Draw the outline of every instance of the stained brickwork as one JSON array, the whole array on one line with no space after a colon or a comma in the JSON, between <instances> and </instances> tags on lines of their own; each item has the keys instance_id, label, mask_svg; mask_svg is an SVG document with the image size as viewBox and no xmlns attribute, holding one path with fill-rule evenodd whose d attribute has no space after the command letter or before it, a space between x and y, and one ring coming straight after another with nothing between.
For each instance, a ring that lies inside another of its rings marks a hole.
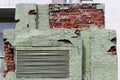
<instances>
[{"instance_id":1,"label":"stained brickwork","mask_svg":"<svg viewBox=\"0 0 120 80\"><path fill-rule=\"evenodd\" d=\"M105 24L104 19L104 9L100 8L97 7L99 6L103 6L100 4L87 4L83 3L85 4L50 4L49 9L50 7L50 28L79 28L88 27L86 28L93 26L97 26L99 27L104 25Z\"/></svg>"}]
</instances>

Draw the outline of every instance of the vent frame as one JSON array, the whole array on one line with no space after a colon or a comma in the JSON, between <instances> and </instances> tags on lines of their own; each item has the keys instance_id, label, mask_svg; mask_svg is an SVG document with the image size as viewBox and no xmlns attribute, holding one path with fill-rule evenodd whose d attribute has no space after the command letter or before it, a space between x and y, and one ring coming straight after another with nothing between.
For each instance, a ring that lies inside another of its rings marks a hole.
<instances>
[{"instance_id":1,"label":"vent frame","mask_svg":"<svg viewBox=\"0 0 120 80\"><path fill-rule=\"evenodd\" d=\"M23 78L28 78L26 77L33 78L68 78L69 76L69 50L28 50L30 51L26 50L18 50L17 53L17 63L20 63L15 66L17 66L17 70L16 75L17 73L17 78L21 78L23 76L24 76Z\"/></svg>"},{"instance_id":2,"label":"vent frame","mask_svg":"<svg viewBox=\"0 0 120 80\"><path fill-rule=\"evenodd\" d=\"M69 50L69 77L67 78L17 78L16 76L18 75L16 74L15 75L16 80L19 79L21 79L26 80L24 79L34 80L32 79L41 80L46 79L47 80L51 79L58 80L69 80L78 78L81 79L82 77L81 78L82 72L82 64L81 66L82 58L82 48L81 50L82 46L78 47L80 46L69 46L71 47L67 46L62 46L64 47L15 47L16 50L15 51L16 55L15 53L15 62L17 66L17 63L17 51L22 50ZM16 68L15 73L17 72L17 67Z\"/></svg>"}]
</instances>

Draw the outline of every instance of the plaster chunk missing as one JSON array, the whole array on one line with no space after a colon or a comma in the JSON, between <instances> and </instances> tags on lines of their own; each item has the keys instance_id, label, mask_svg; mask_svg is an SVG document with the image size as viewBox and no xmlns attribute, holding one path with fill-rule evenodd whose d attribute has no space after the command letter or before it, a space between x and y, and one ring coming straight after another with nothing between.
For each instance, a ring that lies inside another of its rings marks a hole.
<instances>
[{"instance_id":1,"label":"plaster chunk missing","mask_svg":"<svg viewBox=\"0 0 120 80\"><path fill-rule=\"evenodd\" d=\"M115 45L116 43L116 37L115 37L111 39L111 43L112 41Z\"/></svg>"},{"instance_id":2,"label":"plaster chunk missing","mask_svg":"<svg viewBox=\"0 0 120 80\"><path fill-rule=\"evenodd\" d=\"M109 50L107 51L110 52L112 53L112 55L116 55L117 54L116 50L116 46L111 46ZM116 37L115 37L110 40L110 41L116 45Z\"/></svg>"},{"instance_id":3,"label":"plaster chunk missing","mask_svg":"<svg viewBox=\"0 0 120 80\"><path fill-rule=\"evenodd\" d=\"M112 55L116 55L117 54L116 51L116 46L113 46L107 51L112 53Z\"/></svg>"},{"instance_id":4,"label":"plaster chunk missing","mask_svg":"<svg viewBox=\"0 0 120 80\"><path fill-rule=\"evenodd\" d=\"M80 36L80 30L78 28L75 32L76 35L79 36Z\"/></svg>"},{"instance_id":5,"label":"plaster chunk missing","mask_svg":"<svg viewBox=\"0 0 120 80\"><path fill-rule=\"evenodd\" d=\"M31 10L27 13L30 15L36 15L37 14L35 10Z\"/></svg>"},{"instance_id":6,"label":"plaster chunk missing","mask_svg":"<svg viewBox=\"0 0 120 80\"><path fill-rule=\"evenodd\" d=\"M58 41L58 42L62 42L67 44L71 44L73 43L69 40L65 39L61 39L59 40Z\"/></svg>"},{"instance_id":7,"label":"plaster chunk missing","mask_svg":"<svg viewBox=\"0 0 120 80\"><path fill-rule=\"evenodd\" d=\"M16 21L17 24L20 20L19 19L14 21Z\"/></svg>"}]
</instances>

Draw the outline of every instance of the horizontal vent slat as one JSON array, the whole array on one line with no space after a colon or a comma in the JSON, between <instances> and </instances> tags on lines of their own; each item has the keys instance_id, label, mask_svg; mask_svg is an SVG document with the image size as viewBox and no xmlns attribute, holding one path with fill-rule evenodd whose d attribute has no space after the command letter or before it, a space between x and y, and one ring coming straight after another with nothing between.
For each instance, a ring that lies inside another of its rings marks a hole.
<instances>
[{"instance_id":1,"label":"horizontal vent slat","mask_svg":"<svg viewBox=\"0 0 120 80\"><path fill-rule=\"evenodd\" d=\"M22 69L21 67L21 70L17 70L17 72L26 72L24 71L28 72L31 71L29 72L34 71L36 72L40 70L41 71L67 71L67 69L66 68L62 68L56 69L54 67L50 69L49 68L47 69L34 69L30 68L32 69L24 68Z\"/></svg>"},{"instance_id":2,"label":"horizontal vent slat","mask_svg":"<svg viewBox=\"0 0 120 80\"><path fill-rule=\"evenodd\" d=\"M34 65L30 66L25 66L21 65L23 66L19 66L16 68L22 68L20 69L27 68L40 69L56 69L63 68L67 68L67 66L62 66L64 65L58 66L54 65L56 66L38 66Z\"/></svg>"},{"instance_id":3,"label":"horizontal vent slat","mask_svg":"<svg viewBox=\"0 0 120 80\"><path fill-rule=\"evenodd\" d=\"M18 73L40 73L38 74L45 73L68 73L66 69L66 71L55 70L57 71L53 70L55 71L51 70L52 71L48 70L44 70L38 71L30 70L32 71L28 71L24 72L25 71L17 72Z\"/></svg>"},{"instance_id":4,"label":"horizontal vent slat","mask_svg":"<svg viewBox=\"0 0 120 80\"><path fill-rule=\"evenodd\" d=\"M51 77L56 78L65 78L69 76L65 73L59 74L58 73L54 74L50 73L51 74L45 73L38 74L36 73L31 74L33 73L31 73L27 74L29 73L25 74L22 73L20 74L21 73L17 74L17 78L23 78L24 77L25 78L35 78L33 77L38 78L43 78L41 77L46 78L51 78L49 77L53 78ZM22 76L22 77L21 77L21 76Z\"/></svg>"},{"instance_id":5,"label":"horizontal vent slat","mask_svg":"<svg viewBox=\"0 0 120 80\"><path fill-rule=\"evenodd\" d=\"M26 78L24 77L28 78L27 77L33 78L42 77L68 77L69 71L69 51L65 50L67 51L51 51L47 50L49 51L18 51L17 54L17 78ZM36 76L33 76L34 75Z\"/></svg>"},{"instance_id":6,"label":"horizontal vent slat","mask_svg":"<svg viewBox=\"0 0 120 80\"><path fill-rule=\"evenodd\" d=\"M16 61L20 62L24 62L22 61L27 62L68 62L68 60L66 59L62 59L58 61L56 61L53 59L49 60L51 59L21 59L20 61L20 59Z\"/></svg>"},{"instance_id":7,"label":"horizontal vent slat","mask_svg":"<svg viewBox=\"0 0 120 80\"><path fill-rule=\"evenodd\" d=\"M22 62L18 62L20 63L16 65L67 65L67 63L63 62L62 63L58 62L54 63L56 62L52 63L54 62L28 62L30 63L26 62L28 63Z\"/></svg>"},{"instance_id":8,"label":"horizontal vent slat","mask_svg":"<svg viewBox=\"0 0 120 80\"><path fill-rule=\"evenodd\" d=\"M65 56L67 54L60 53L62 54L56 53L58 54L54 53L40 53L42 54L36 53L29 53L31 54L27 53L20 53L22 54L17 54L19 55L26 56L31 55L35 56L33 55L40 55L40 56L44 55L53 56L51 55L56 56Z\"/></svg>"}]
</instances>

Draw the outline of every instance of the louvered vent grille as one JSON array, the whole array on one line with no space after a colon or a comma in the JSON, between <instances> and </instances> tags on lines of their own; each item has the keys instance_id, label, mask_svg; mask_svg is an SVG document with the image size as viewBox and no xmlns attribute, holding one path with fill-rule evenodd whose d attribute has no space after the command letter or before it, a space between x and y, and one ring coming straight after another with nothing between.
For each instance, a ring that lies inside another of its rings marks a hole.
<instances>
[{"instance_id":1,"label":"louvered vent grille","mask_svg":"<svg viewBox=\"0 0 120 80\"><path fill-rule=\"evenodd\" d=\"M69 51L67 50L61 50L57 51L59 50L49 51L50 50L44 51L29 51L25 50L27 51L17 51L17 70L16 74L17 78L67 78L69 75Z\"/></svg>"}]
</instances>

